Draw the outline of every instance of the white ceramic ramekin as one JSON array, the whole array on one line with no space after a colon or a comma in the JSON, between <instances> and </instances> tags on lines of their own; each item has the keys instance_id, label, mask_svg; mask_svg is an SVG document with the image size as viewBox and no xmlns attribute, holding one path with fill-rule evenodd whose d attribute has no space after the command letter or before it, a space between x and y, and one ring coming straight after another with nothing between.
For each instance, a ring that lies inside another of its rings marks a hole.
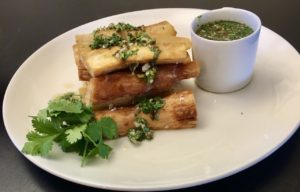
<instances>
[{"instance_id":1,"label":"white ceramic ramekin","mask_svg":"<svg viewBox=\"0 0 300 192\"><path fill-rule=\"evenodd\" d=\"M191 29L192 49L193 59L201 64L201 74L196 80L197 85L203 89L209 91L219 93L233 92L242 88L250 82L253 72L255 62L259 36L261 27L261 22L258 16L251 12L246 10L234 8L226 8L228 7L209 11L194 19L191 25L192 31ZM228 41L219 41L209 40L199 36L195 32L200 25L219 20L229 20L243 23L251 27L254 31L253 33L241 39Z\"/></svg>"}]
</instances>

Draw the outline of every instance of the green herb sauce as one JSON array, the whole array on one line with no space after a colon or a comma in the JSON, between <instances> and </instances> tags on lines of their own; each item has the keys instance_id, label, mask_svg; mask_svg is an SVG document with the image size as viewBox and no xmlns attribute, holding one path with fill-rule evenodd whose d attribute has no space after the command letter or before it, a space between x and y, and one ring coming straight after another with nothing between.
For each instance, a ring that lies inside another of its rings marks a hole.
<instances>
[{"instance_id":1,"label":"green herb sauce","mask_svg":"<svg viewBox=\"0 0 300 192\"><path fill-rule=\"evenodd\" d=\"M160 117L157 116L157 113L160 109L164 107L165 103L163 99L160 97L154 97L149 99L143 98L139 101L138 105L137 105L139 109L140 110L144 113L146 114L150 114L151 115L151 119L156 120Z\"/></svg>"},{"instance_id":2,"label":"green herb sauce","mask_svg":"<svg viewBox=\"0 0 300 192\"><path fill-rule=\"evenodd\" d=\"M134 144L139 144L144 140L151 140L153 137L153 132L149 126L147 120L141 117L140 114L141 112L145 114L149 114L152 120L159 120L158 111L164 107L165 103L165 101L160 97L155 97L153 98L141 98L141 99L137 104L138 110L136 114L135 115L135 121L134 123L135 127L129 129L128 132L128 139Z\"/></svg>"},{"instance_id":3,"label":"green herb sauce","mask_svg":"<svg viewBox=\"0 0 300 192\"><path fill-rule=\"evenodd\" d=\"M135 127L128 130L128 135L127 135L130 142L131 142L134 144L139 144L144 140L152 140L153 138L153 131L149 128L148 123L145 119L139 116L137 116L134 123L135 125Z\"/></svg>"},{"instance_id":4,"label":"green herb sauce","mask_svg":"<svg viewBox=\"0 0 300 192\"><path fill-rule=\"evenodd\" d=\"M196 35L197 34L202 37L210 40L223 41L227 41L240 39L249 35L253 33L253 29L248 26L245 24L233 21L225 20L221 20L217 21L211 22L201 25L196 31Z\"/></svg>"}]
</instances>

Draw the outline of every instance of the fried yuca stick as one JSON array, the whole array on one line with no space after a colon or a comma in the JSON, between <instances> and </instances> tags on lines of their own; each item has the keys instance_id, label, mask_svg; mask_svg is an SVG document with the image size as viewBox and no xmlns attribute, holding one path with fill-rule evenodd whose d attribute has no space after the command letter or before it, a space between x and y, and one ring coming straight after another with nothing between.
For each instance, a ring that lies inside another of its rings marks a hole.
<instances>
[{"instance_id":1,"label":"fried yuca stick","mask_svg":"<svg viewBox=\"0 0 300 192\"><path fill-rule=\"evenodd\" d=\"M157 45L163 47L169 51L162 51L160 57L164 57L164 58L168 57L170 58L177 54L179 48L180 50L180 47L185 47L181 49L183 50L190 46L190 41L187 41L186 38L176 38L176 41L173 41L175 37L169 36L162 37L160 36L157 41ZM90 79L91 77L90 73L87 71L86 67L82 61L83 60L80 60L79 50L80 48L83 52L87 52L91 49L86 46L79 48L80 46L74 44L73 48L74 56L76 64L77 64L78 72L79 79L85 81ZM105 69L103 65L99 70L101 69L103 74L111 72L110 71L112 67L114 71L115 70L119 68L124 68L128 67L128 64L133 61L134 62L139 59L138 56L132 56L127 61L128 63L123 65L119 65L119 67L110 62L110 66L106 68ZM182 52L186 58L186 61L176 61L179 63L185 63L190 62L190 59L186 52ZM169 60L165 60L166 63L176 63L172 60L168 61ZM152 51L150 57L147 59L151 59L153 55ZM147 47L145 51L149 51ZM176 50L173 50L172 47L176 49ZM163 61L159 60L158 63Z\"/></svg>"},{"instance_id":2,"label":"fried yuca stick","mask_svg":"<svg viewBox=\"0 0 300 192\"><path fill-rule=\"evenodd\" d=\"M147 120L149 127L155 130L179 129L196 127L197 121L197 116L196 105L194 97L192 91L183 91L181 92L174 93L164 98L165 104L163 108L158 111L159 120L154 120L147 114L140 113L141 117ZM97 119L104 117L112 117L116 122L118 126L118 135L122 136L127 134L129 129L134 127L135 116L137 112L137 107L124 107L118 109L98 111L95 111L95 115Z\"/></svg>"},{"instance_id":3,"label":"fried yuca stick","mask_svg":"<svg viewBox=\"0 0 300 192\"><path fill-rule=\"evenodd\" d=\"M96 76L117 70L128 67L128 64L133 63L146 63L153 60L156 53L150 47L146 46L144 47L135 45L128 48L132 51L137 51L137 53L130 56L125 60L117 56L122 48L118 47L113 47L108 49L102 48L93 50L89 47L93 40L93 34L92 34L78 35L76 37L76 43L73 47L75 59L78 67L84 65L90 74L92 76ZM167 21L162 22L144 27L145 32L151 36L152 38L156 40L156 44L161 51L157 60L157 64L176 63L189 63L190 59L187 50L191 47L191 43L189 39L185 38L176 37L176 32L173 26ZM112 36L116 31L112 29L105 29L94 32L99 35ZM133 33L137 31L127 31L117 32L125 39L127 39L128 32Z\"/></svg>"},{"instance_id":4,"label":"fried yuca stick","mask_svg":"<svg viewBox=\"0 0 300 192\"><path fill-rule=\"evenodd\" d=\"M161 22L146 26L145 29L146 33L150 34L151 35L161 35L176 36L177 33L174 27L167 21L163 21Z\"/></svg>"},{"instance_id":5,"label":"fried yuca stick","mask_svg":"<svg viewBox=\"0 0 300 192\"><path fill-rule=\"evenodd\" d=\"M78 74L79 80L84 81L88 81L91 77L91 76L82 62L80 62L80 58L78 57L80 57L78 53L78 49L77 46L73 45L73 51L76 65L78 70Z\"/></svg>"},{"instance_id":6,"label":"fried yuca stick","mask_svg":"<svg viewBox=\"0 0 300 192\"><path fill-rule=\"evenodd\" d=\"M145 32L151 36L151 37L158 36L176 36L177 33L172 25L167 21L161 21L163 22L156 23L151 25L145 26ZM75 36L76 44L91 44L91 43L93 40L93 34L91 33L89 34L85 34L77 35ZM101 30L96 34L101 35L110 36L114 33L116 33L116 31L114 30Z\"/></svg>"},{"instance_id":7,"label":"fried yuca stick","mask_svg":"<svg viewBox=\"0 0 300 192\"><path fill-rule=\"evenodd\" d=\"M129 50L136 51L136 53L128 57L126 61L116 56L121 49L121 47L113 47L109 49L99 49L91 50L88 45L77 45L79 44L73 46L75 61L77 57L78 62L82 62L92 77L95 77L99 75L105 74L113 71L121 69L126 68L132 63L138 63L142 64L147 63L153 60L155 52L148 47L137 46L135 45L131 46ZM191 43L189 39L182 37L169 36L167 37L157 37L156 44L161 51L156 61L156 64L183 63L190 63L191 60L187 52L187 50L191 48Z\"/></svg>"},{"instance_id":8,"label":"fried yuca stick","mask_svg":"<svg viewBox=\"0 0 300 192\"><path fill-rule=\"evenodd\" d=\"M171 89L181 80L190 78L198 76L200 71L200 67L198 63L194 62L185 65L181 64L174 64L164 65L158 66L157 73L154 80L153 84L149 84L143 79L139 78L135 75L131 74L130 70L125 70L112 73L100 76L95 78L91 78L87 85L86 93L84 99L85 103L91 105L95 108L102 108L106 107L111 104L115 106L127 105L132 103L133 100L140 96L149 95L153 95L161 93L167 91Z\"/></svg>"}]
</instances>

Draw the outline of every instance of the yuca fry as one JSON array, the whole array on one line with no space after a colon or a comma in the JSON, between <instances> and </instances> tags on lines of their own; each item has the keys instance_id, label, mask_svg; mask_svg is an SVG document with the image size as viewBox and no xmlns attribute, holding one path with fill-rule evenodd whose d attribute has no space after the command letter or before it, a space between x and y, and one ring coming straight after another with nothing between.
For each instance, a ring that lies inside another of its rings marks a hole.
<instances>
[{"instance_id":1,"label":"yuca fry","mask_svg":"<svg viewBox=\"0 0 300 192\"><path fill-rule=\"evenodd\" d=\"M197 116L196 105L194 97L192 91L181 91L183 92L174 93L164 98L165 104L163 108L158 111L158 115L159 119L155 120L151 119L150 115L141 113L140 114L141 117L147 120L149 127L155 130L179 129L196 127L197 121ZM129 129L134 127L135 114L137 113L137 107L124 107L119 109L99 111L95 111L95 116L97 120L103 117L109 117L113 118L116 122L118 126L118 135L122 136L127 134Z\"/></svg>"},{"instance_id":2,"label":"yuca fry","mask_svg":"<svg viewBox=\"0 0 300 192\"><path fill-rule=\"evenodd\" d=\"M161 22L146 26L145 29L145 30L150 36L155 35L161 35L176 36L177 33L174 27L167 21L163 21Z\"/></svg>"},{"instance_id":3,"label":"yuca fry","mask_svg":"<svg viewBox=\"0 0 300 192\"><path fill-rule=\"evenodd\" d=\"M163 37L159 36L157 41L157 45L163 47L169 51L163 51L160 56L161 57L168 58L166 57L171 57L179 52L180 51L173 51L172 47L173 47L179 50L181 46L183 50L191 46L189 41L186 40L186 38L176 38L176 41L173 41L174 37L170 36L170 37L167 36ZM73 45L73 51L76 64L77 64L79 79L84 81L88 80L92 77L91 76L87 70L86 72L86 67L82 61L81 59L80 61L79 49L81 49L83 54L85 51L86 53L90 51L90 48L86 46ZM108 73L113 69L115 70L124 68L128 67L128 64L132 61L138 60L137 56L132 56L126 61L129 63L121 65L116 65L120 62L114 58L112 60L116 62L116 64L112 62L109 66L108 68L102 67L101 68L103 74ZM183 63L190 62L190 58L188 57L187 53L182 52L186 57L186 61L178 62L179 63ZM149 59L153 57L153 52L150 52L150 54L147 59ZM172 61L164 61L167 63L175 63L175 62L171 60ZM148 47L146 48L146 55L149 51ZM99 52L103 51L107 49L100 49ZM140 50L141 51L145 50L144 49L144 48Z\"/></svg>"},{"instance_id":4,"label":"yuca fry","mask_svg":"<svg viewBox=\"0 0 300 192\"><path fill-rule=\"evenodd\" d=\"M173 26L167 21L163 21L161 22L147 26L145 26L145 32L149 34L151 37L158 36L176 36L176 32ZM76 35L75 38L77 44L89 44L92 42L93 38L93 34L91 33L87 34ZM101 30L96 34L100 35L101 34L106 36L110 36L114 33L116 33L116 31L114 30Z\"/></svg>"},{"instance_id":5,"label":"yuca fry","mask_svg":"<svg viewBox=\"0 0 300 192\"><path fill-rule=\"evenodd\" d=\"M137 50L137 53L133 55L128 57L126 61L123 60L115 56L121 48L119 47L113 47L109 49L99 49L91 50L88 45L77 45L79 44L73 46L74 53L75 59L84 64L91 76L95 77L99 75L108 73L120 69L127 68L129 64L134 63L138 63L142 64L147 63L153 60L154 53L149 47L133 46L130 47L130 50ZM188 38L180 37L169 36L167 37L158 37L156 42L158 47L161 51L156 61L156 64L183 63L190 63L191 60L187 52L187 50L191 48L191 43Z\"/></svg>"},{"instance_id":6,"label":"yuca fry","mask_svg":"<svg viewBox=\"0 0 300 192\"><path fill-rule=\"evenodd\" d=\"M80 81L89 81L92 77L91 76L86 69L78 69L78 77Z\"/></svg>"},{"instance_id":7,"label":"yuca fry","mask_svg":"<svg viewBox=\"0 0 300 192\"><path fill-rule=\"evenodd\" d=\"M85 95L84 100L86 104L90 104L94 106L94 108L102 108L106 107L111 104L117 106L129 104L137 97L150 94L153 95L170 90L181 80L190 78L198 76L200 72L200 67L198 63L194 62L185 65L181 64L176 64L162 65L158 66L157 73L153 83L149 84L143 79L139 78L135 75L131 74L130 70L125 70L99 76L95 78L91 78L87 85L87 90Z\"/></svg>"}]
</instances>

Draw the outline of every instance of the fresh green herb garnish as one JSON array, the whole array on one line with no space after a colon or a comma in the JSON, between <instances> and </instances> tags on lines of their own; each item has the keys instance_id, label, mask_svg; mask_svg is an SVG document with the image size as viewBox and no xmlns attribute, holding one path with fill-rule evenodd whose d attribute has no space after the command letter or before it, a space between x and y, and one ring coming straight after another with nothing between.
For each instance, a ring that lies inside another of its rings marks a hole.
<instances>
[{"instance_id":1,"label":"fresh green herb garnish","mask_svg":"<svg viewBox=\"0 0 300 192\"><path fill-rule=\"evenodd\" d=\"M147 63L142 66L142 72L144 73L141 73L137 74L138 79L139 78L143 78L148 84L152 84L154 81L156 76L157 70L154 63Z\"/></svg>"},{"instance_id":2,"label":"fresh green herb garnish","mask_svg":"<svg viewBox=\"0 0 300 192\"><path fill-rule=\"evenodd\" d=\"M151 99L144 98L139 101L137 107L138 105L139 110L146 114L150 114L152 119L158 119L157 113L160 109L164 107L165 104L163 99L160 97L155 97L153 98L149 98Z\"/></svg>"},{"instance_id":3,"label":"fresh green herb garnish","mask_svg":"<svg viewBox=\"0 0 300 192\"><path fill-rule=\"evenodd\" d=\"M113 139L117 137L117 125L115 121L109 117L105 117L99 120L94 119L92 108L83 104L80 96L72 93L69 93L51 100L48 104L48 107L39 111L37 115L32 117L32 125L34 129L27 134L27 140L22 150L25 154L45 156L49 154L55 141L58 144L64 152L77 152L82 158L82 166L84 165L87 159L94 157L98 155L103 158L107 159L112 149L112 148L104 143L104 139Z\"/></svg>"},{"instance_id":4,"label":"fresh green herb garnish","mask_svg":"<svg viewBox=\"0 0 300 192\"><path fill-rule=\"evenodd\" d=\"M135 122L134 121L135 127L136 128L133 128L129 129L128 133L128 137L130 141L134 144L138 144L142 141L145 140L149 140L153 139L153 131L148 127L148 123L147 122L144 118L137 116Z\"/></svg>"},{"instance_id":5,"label":"fresh green herb garnish","mask_svg":"<svg viewBox=\"0 0 300 192\"><path fill-rule=\"evenodd\" d=\"M144 77L144 78L148 84L152 84L154 81L157 71L158 70L154 67L153 67L149 69L145 72Z\"/></svg>"},{"instance_id":6,"label":"fresh green herb garnish","mask_svg":"<svg viewBox=\"0 0 300 192\"><path fill-rule=\"evenodd\" d=\"M134 144L138 144L144 140L151 140L153 137L153 131L149 128L148 123L145 119L138 115L142 112L145 114L150 114L151 119L156 120L158 120L159 117L158 117L157 113L160 109L164 107L165 104L163 99L159 97L156 97L152 98L143 98L139 101L137 105L138 109L134 123L135 127L128 130L128 137L130 141Z\"/></svg>"},{"instance_id":7,"label":"fresh green herb garnish","mask_svg":"<svg viewBox=\"0 0 300 192\"><path fill-rule=\"evenodd\" d=\"M136 44L140 46L148 46L152 45L156 43L155 39L151 38L146 32L142 31L139 31L137 32L133 34L134 33L129 33L127 37L128 44L129 43L131 43Z\"/></svg>"},{"instance_id":8,"label":"fresh green herb garnish","mask_svg":"<svg viewBox=\"0 0 300 192\"><path fill-rule=\"evenodd\" d=\"M120 58L124 61L126 61L129 57L137 54L138 50L139 49L131 50L123 49L125 50L120 50L122 51L118 52Z\"/></svg>"},{"instance_id":9,"label":"fresh green herb garnish","mask_svg":"<svg viewBox=\"0 0 300 192\"><path fill-rule=\"evenodd\" d=\"M130 24L122 22L120 22L116 24L113 23L109 24L108 28L107 26L107 29L116 30L118 32L124 31L127 30L139 30L142 28L140 27L136 27Z\"/></svg>"},{"instance_id":10,"label":"fresh green herb garnish","mask_svg":"<svg viewBox=\"0 0 300 192\"><path fill-rule=\"evenodd\" d=\"M92 44L90 44L91 49L108 48L115 46L123 46L125 43L121 36L120 36L115 33L113 33L112 36L97 35L95 32L94 38Z\"/></svg>"},{"instance_id":11,"label":"fresh green herb garnish","mask_svg":"<svg viewBox=\"0 0 300 192\"><path fill-rule=\"evenodd\" d=\"M153 61L156 61L158 58L161 51L157 46L151 46L150 49L154 54L153 59Z\"/></svg>"},{"instance_id":12,"label":"fresh green herb garnish","mask_svg":"<svg viewBox=\"0 0 300 192\"><path fill-rule=\"evenodd\" d=\"M121 22L120 22L116 24L115 23L111 23L106 27L100 27L95 30L94 29L94 34L98 33L100 31L110 30L114 30L118 33L122 32L123 31L135 31L140 30L144 31L144 27L142 26L137 27L127 23Z\"/></svg>"}]
</instances>

